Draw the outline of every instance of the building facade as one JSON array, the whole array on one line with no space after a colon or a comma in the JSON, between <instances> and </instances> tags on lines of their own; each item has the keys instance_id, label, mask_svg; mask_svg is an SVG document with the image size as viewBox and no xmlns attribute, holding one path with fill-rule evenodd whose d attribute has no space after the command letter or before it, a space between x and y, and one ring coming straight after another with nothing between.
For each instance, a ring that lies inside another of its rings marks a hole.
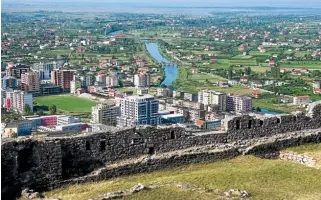
<instances>
[{"instance_id":1,"label":"building facade","mask_svg":"<svg viewBox=\"0 0 321 200\"><path fill-rule=\"evenodd\" d=\"M21 80L22 90L25 91L40 91L40 81L37 72L28 72L21 75Z\"/></svg>"},{"instance_id":2,"label":"building facade","mask_svg":"<svg viewBox=\"0 0 321 200\"><path fill-rule=\"evenodd\" d=\"M121 113L120 106L116 106L112 104L97 104L96 106L92 108L92 118L91 122L94 123L98 123L107 125L116 126L117 124L117 119L120 115Z\"/></svg>"},{"instance_id":3,"label":"building facade","mask_svg":"<svg viewBox=\"0 0 321 200\"><path fill-rule=\"evenodd\" d=\"M126 97L121 100L121 115L118 120L118 126L124 127L128 126L143 125L155 125L159 124L159 117L158 113L159 107L159 101L153 96L149 95L146 95L142 96L130 96Z\"/></svg>"},{"instance_id":4,"label":"building facade","mask_svg":"<svg viewBox=\"0 0 321 200\"><path fill-rule=\"evenodd\" d=\"M21 75L25 73L30 71L30 66L29 66L22 64L17 64L13 66L8 66L7 70L7 74L5 75L10 76L12 76L18 79L21 79Z\"/></svg>"},{"instance_id":5,"label":"building facade","mask_svg":"<svg viewBox=\"0 0 321 200\"><path fill-rule=\"evenodd\" d=\"M61 87L63 91L70 91L70 80L71 82L74 78L75 71L73 70L53 70L51 73L51 80L52 84L56 85Z\"/></svg>"},{"instance_id":6,"label":"building facade","mask_svg":"<svg viewBox=\"0 0 321 200\"><path fill-rule=\"evenodd\" d=\"M293 98L293 104L299 105L302 104L307 104L311 102L310 97L308 96L297 96Z\"/></svg>"},{"instance_id":7,"label":"building facade","mask_svg":"<svg viewBox=\"0 0 321 200\"><path fill-rule=\"evenodd\" d=\"M252 100L250 97L242 96L228 96L227 99L227 110L231 112L243 113L246 112L251 112L253 108L252 104Z\"/></svg>"},{"instance_id":8,"label":"building facade","mask_svg":"<svg viewBox=\"0 0 321 200\"><path fill-rule=\"evenodd\" d=\"M149 87L150 83L150 75L147 73L143 73L145 74L135 74L134 77L134 83L135 87Z\"/></svg>"},{"instance_id":9,"label":"building facade","mask_svg":"<svg viewBox=\"0 0 321 200\"><path fill-rule=\"evenodd\" d=\"M118 87L119 85L119 80L117 76L107 76L106 79L106 86L109 87Z\"/></svg>"},{"instance_id":10,"label":"building facade","mask_svg":"<svg viewBox=\"0 0 321 200\"><path fill-rule=\"evenodd\" d=\"M2 78L2 88L5 89L12 89L14 90L18 88L18 82L17 78L16 78L12 76L6 76Z\"/></svg>"},{"instance_id":11,"label":"building facade","mask_svg":"<svg viewBox=\"0 0 321 200\"><path fill-rule=\"evenodd\" d=\"M33 98L32 94L23 91L17 90L13 90L9 91L6 91L6 94L5 107L9 109L12 109L20 113L23 113L24 111L24 105L26 104L30 106L31 110L33 110Z\"/></svg>"}]
</instances>

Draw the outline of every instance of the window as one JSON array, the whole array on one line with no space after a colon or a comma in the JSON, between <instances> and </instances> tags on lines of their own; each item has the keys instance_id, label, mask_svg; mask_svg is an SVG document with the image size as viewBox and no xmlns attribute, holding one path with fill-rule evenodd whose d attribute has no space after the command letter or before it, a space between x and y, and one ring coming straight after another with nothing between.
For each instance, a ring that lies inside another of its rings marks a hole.
<instances>
[{"instance_id":1,"label":"window","mask_svg":"<svg viewBox=\"0 0 321 200\"><path fill-rule=\"evenodd\" d=\"M238 119L236 122L236 128L237 130L240 129L240 121Z\"/></svg>"},{"instance_id":2,"label":"window","mask_svg":"<svg viewBox=\"0 0 321 200\"><path fill-rule=\"evenodd\" d=\"M264 122L263 120L260 120L260 126L263 126Z\"/></svg>"},{"instance_id":3,"label":"window","mask_svg":"<svg viewBox=\"0 0 321 200\"><path fill-rule=\"evenodd\" d=\"M100 141L100 151L105 151L106 149L106 142L104 141Z\"/></svg>"},{"instance_id":4,"label":"window","mask_svg":"<svg viewBox=\"0 0 321 200\"><path fill-rule=\"evenodd\" d=\"M148 154L151 155L155 154L155 150L154 147L149 147L148 150Z\"/></svg>"},{"instance_id":5,"label":"window","mask_svg":"<svg viewBox=\"0 0 321 200\"><path fill-rule=\"evenodd\" d=\"M17 162L18 166L18 173L22 173L28 171L32 168L32 162L31 164L32 158L31 159L32 153L32 149L23 149L18 152Z\"/></svg>"},{"instance_id":6,"label":"window","mask_svg":"<svg viewBox=\"0 0 321 200\"><path fill-rule=\"evenodd\" d=\"M170 136L171 139L175 139L175 135L174 131L171 131L171 136L170 134L171 138Z\"/></svg>"},{"instance_id":7,"label":"window","mask_svg":"<svg viewBox=\"0 0 321 200\"><path fill-rule=\"evenodd\" d=\"M89 141L86 141L86 150L90 150L90 145Z\"/></svg>"},{"instance_id":8,"label":"window","mask_svg":"<svg viewBox=\"0 0 321 200\"><path fill-rule=\"evenodd\" d=\"M279 117L278 119L277 117L277 123L279 124L281 122Z\"/></svg>"},{"instance_id":9,"label":"window","mask_svg":"<svg viewBox=\"0 0 321 200\"><path fill-rule=\"evenodd\" d=\"M248 125L248 129L251 129L252 127L252 120L249 120Z\"/></svg>"}]
</instances>

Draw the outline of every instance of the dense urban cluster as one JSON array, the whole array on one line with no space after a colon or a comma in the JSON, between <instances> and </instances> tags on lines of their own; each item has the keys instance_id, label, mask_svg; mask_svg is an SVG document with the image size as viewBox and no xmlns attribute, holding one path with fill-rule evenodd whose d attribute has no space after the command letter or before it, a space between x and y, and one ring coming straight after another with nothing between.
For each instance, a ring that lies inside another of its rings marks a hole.
<instances>
[{"instance_id":1,"label":"dense urban cluster","mask_svg":"<svg viewBox=\"0 0 321 200\"><path fill-rule=\"evenodd\" d=\"M14 15L10 13L3 13L2 50L1 76L2 80L1 98L2 102L2 137L14 137L46 133L89 133L106 130L112 127L126 127L148 125L174 125L197 131L203 129L220 130L222 120L230 116L251 113L262 115L286 113L298 110L304 111L305 105L321 99L320 62L320 25L317 16L313 17L289 15L275 16L258 16L246 17L236 14L226 14L207 18L203 17L148 14L144 15L100 14L93 18L77 18L70 13L58 19L58 13L41 11ZM20 33L19 29L24 27L25 33Z\"/></svg>"}]
</instances>

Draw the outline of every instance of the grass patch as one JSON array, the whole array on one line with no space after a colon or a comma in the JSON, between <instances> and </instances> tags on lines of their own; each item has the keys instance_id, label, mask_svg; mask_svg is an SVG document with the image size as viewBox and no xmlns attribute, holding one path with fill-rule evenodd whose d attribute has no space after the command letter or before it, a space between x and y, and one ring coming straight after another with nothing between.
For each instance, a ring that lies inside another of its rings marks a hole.
<instances>
[{"instance_id":1,"label":"grass patch","mask_svg":"<svg viewBox=\"0 0 321 200\"><path fill-rule=\"evenodd\" d=\"M146 184L159 184L170 183L195 184L202 188L211 189L217 189L225 191L231 188L236 188L248 191L255 199L273 200L278 199L320 199L321 195L320 191L321 185L321 174L319 170L290 162L278 160L267 160L256 158L252 156L245 156L226 161L222 161L210 163L193 164L181 167L171 168L149 173L128 176L120 178L116 178L96 183L90 183L66 186L46 193L46 195L67 200L77 199L82 200L93 198L108 192L118 190L127 189L139 183ZM165 187L156 189L135 194L124 199L139 199L141 200L159 198L157 199L183 199L188 200L201 199L213 199L213 197L206 194L202 194L190 191L186 191L174 188Z\"/></svg>"},{"instance_id":2,"label":"grass patch","mask_svg":"<svg viewBox=\"0 0 321 200\"><path fill-rule=\"evenodd\" d=\"M97 104L93 101L82 98L72 96L68 95L57 95L53 96L49 96L39 97L35 98L36 103L40 105L46 105L48 106L52 104L56 105L59 110L70 112L90 112L92 107L96 105Z\"/></svg>"}]
</instances>

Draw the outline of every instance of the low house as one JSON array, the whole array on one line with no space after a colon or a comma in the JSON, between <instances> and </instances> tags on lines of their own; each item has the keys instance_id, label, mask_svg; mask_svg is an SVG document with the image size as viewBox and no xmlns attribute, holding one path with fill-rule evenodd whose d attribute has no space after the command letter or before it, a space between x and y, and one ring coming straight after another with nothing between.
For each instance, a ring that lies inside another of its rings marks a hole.
<instances>
[{"instance_id":1,"label":"low house","mask_svg":"<svg viewBox=\"0 0 321 200\"><path fill-rule=\"evenodd\" d=\"M306 104L310 103L311 101L309 96L297 96L293 98L293 104L297 105Z\"/></svg>"},{"instance_id":2,"label":"low house","mask_svg":"<svg viewBox=\"0 0 321 200\"><path fill-rule=\"evenodd\" d=\"M276 65L276 61L274 60L269 60L269 66L272 67Z\"/></svg>"},{"instance_id":3,"label":"low house","mask_svg":"<svg viewBox=\"0 0 321 200\"><path fill-rule=\"evenodd\" d=\"M248 76L245 75L241 76L240 81L240 82L244 83L248 82Z\"/></svg>"},{"instance_id":4,"label":"low house","mask_svg":"<svg viewBox=\"0 0 321 200\"><path fill-rule=\"evenodd\" d=\"M26 136L31 135L32 129L32 121L28 120L20 120L12 122L11 122L5 125L7 126L5 127L3 137L11 137Z\"/></svg>"},{"instance_id":5,"label":"low house","mask_svg":"<svg viewBox=\"0 0 321 200\"><path fill-rule=\"evenodd\" d=\"M263 87L263 85L261 81L257 80L251 82L252 87L258 88Z\"/></svg>"},{"instance_id":6,"label":"low house","mask_svg":"<svg viewBox=\"0 0 321 200\"><path fill-rule=\"evenodd\" d=\"M313 90L313 94L321 94L321 89L319 88L314 88Z\"/></svg>"},{"instance_id":7,"label":"low house","mask_svg":"<svg viewBox=\"0 0 321 200\"><path fill-rule=\"evenodd\" d=\"M255 98L260 98L261 94L262 93L258 90L253 90L252 92L252 96Z\"/></svg>"},{"instance_id":8,"label":"low house","mask_svg":"<svg viewBox=\"0 0 321 200\"><path fill-rule=\"evenodd\" d=\"M199 69L197 68L192 68L192 70L191 70L193 74L198 73Z\"/></svg>"},{"instance_id":9,"label":"low house","mask_svg":"<svg viewBox=\"0 0 321 200\"><path fill-rule=\"evenodd\" d=\"M299 69L294 69L291 71L291 75L301 75L301 70Z\"/></svg>"}]
</instances>

